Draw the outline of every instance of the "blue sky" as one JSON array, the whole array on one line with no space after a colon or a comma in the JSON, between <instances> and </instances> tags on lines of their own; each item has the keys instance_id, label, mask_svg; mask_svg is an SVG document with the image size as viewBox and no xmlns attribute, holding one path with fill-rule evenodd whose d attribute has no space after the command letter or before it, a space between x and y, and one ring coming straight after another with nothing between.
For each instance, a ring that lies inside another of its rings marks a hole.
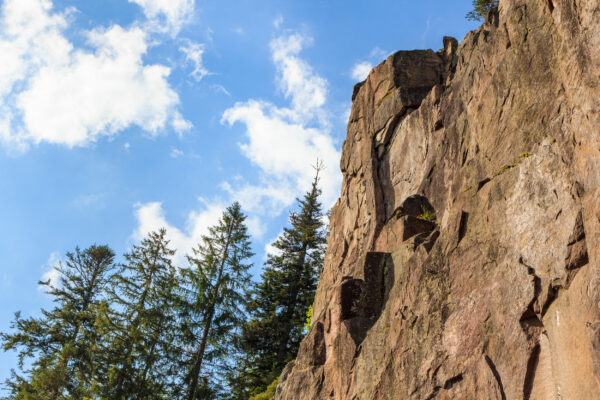
<instances>
[{"instance_id":1,"label":"blue sky","mask_svg":"<svg viewBox=\"0 0 600 400\"><path fill-rule=\"evenodd\" d=\"M0 217L2 228L0 235L0 331L7 331L14 311L21 310L25 316L38 315L40 307L50 307L49 298L37 287L37 280L54 276L53 267L67 251L93 244L108 244L120 255L149 231L166 225L179 260L229 203L238 199L247 213L256 254L253 272L259 274L267 246L283 228L291 205L309 187L317 157L327 165L322 181L324 204L329 208L337 199L340 183L339 158L349 112L352 86L389 54L399 49L441 48L443 34L461 38L477 25L464 19L471 1L349 1L327 0L280 1L122 0L3 0L0 21ZM0 354L0 379L4 379L15 364L14 354Z\"/></svg>"}]
</instances>

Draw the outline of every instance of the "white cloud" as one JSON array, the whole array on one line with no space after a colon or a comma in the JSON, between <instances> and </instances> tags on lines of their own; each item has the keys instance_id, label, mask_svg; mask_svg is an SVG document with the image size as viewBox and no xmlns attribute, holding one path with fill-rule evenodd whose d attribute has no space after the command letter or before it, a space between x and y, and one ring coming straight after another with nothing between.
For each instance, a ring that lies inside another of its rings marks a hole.
<instances>
[{"instance_id":1,"label":"white cloud","mask_svg":"<svg viewBox=\"0 0 600 400\"><path fill-rule=\"evenodd\" d=\"M262 219L255 215L253 216L247 216L246 225L248 229L248 233L251 235L252 239L256 239L261 240L266 232L266 227Z\"/></svg>"},{"instance_id":2,"label":"white cloud","mask_svg":"<svg viewBox=\"0 0 600 400\"><path fill-rule=\"evenodd\" d=\"M222 93L230 97L231 97L231 93L223 86L219 84L211 84L210 87L213 90L218 93Z\"/></svg>"},{"instance_id":3,"label":"white cloud","mask_svg":"<svg viewBox=\"0 0 600 400\"><path fill-rule=\"evenodd\" d=\"M176 148L173 148L170 153L170 157L174 158L178 158L184 154L185 153L181 150Z\"/></svg>"},{"instance_id":4,"label":"white cloud","mask_svg":"<svg viewBox=\"0 0 600 400\"><path fill-rule=\"evenodd\" d=\"M362 61L364 62L357 63L352 69L351 74L352 78L358 81L362 81L366 79L369 73L373 67L373 64L367 61Z\"/></svg>"},{"instance_id":5,"label":"white cloud","mask_svg":"<svg viewBox=\"0 0 600 400\"><path fill-rule=\"evenodd\" d=\"M364 81L367 77L370 71L373 69L374 65L378 63L387 56L388 53L384 50L376 46L370 51L368 58L372 61L362 61L355 64L350 71L350 75L354 80L359 81Z\"/></svg>"},{"instance_id":6,"label":"white cloud","mask_svg":"<svg viewBox=\"0 0 600 400\"><path fill-rule=\"evenodd\" d=\"M245 125L247 142L240 144L243 154L254 164L260 168L261 176L259 184L233 185L227 183L222 186L249 211L265 214L279 214L283 208L292 204L296 196L309 189L315 172L311 167L319 158L327 167L321 174L321 181L320 185L323 190L323 202L325 207L330 207L338 196L341 177L338 169L340 154L336 147L330 131L330 115L325 108L327 89L327 81L315 73L307 62L299 57L299 52L313 41L309 38L296 33L274 39L270 45L273 60L277 68L277 87L290 102L290 107L278 107L271 103L252 99L242 103L237 103L223 114L222 122L231 125L239 122Z\"/></svg>"},{"instance_id":7,"label":"white cloud","mask_svg":"<svg viewBox=\"0 0 600 400\"><path fill-rule=\"evenodd\" d=\"M151 202L135 205L135 214L137 221L137 226L132 235L133 240L140 241L150 233L163 228L167 229L167 238L170 242L170 247L176 250L174 259L175 265L180 266L186 265L186 257L197 244L201 242L202 236L208 234L208 228L217 224L228 204L218 199L210 202L199 197L200 206L198 210L194 210L188 213L183 229L176 227L168 222L161 202ZM265 227L261 219L256 216L247 216L246 223L249 234L255 239L261 239L265 232Z\"/></svg>"},{"instance_id":8,"label":"white cloud","mask_svg":"<svg viewBox=\"0 0 600 400\"><path fill-rule=\"evenodd\" d=\"M250 210L255 210L261 207L262 199L267 198L276 209L284 207L292 203L297 195L309 189L315 171L310 167L320 160L326 164L326 170L322 172L320 186L323 190L324 203L327 207L331 206L339 194L339 176L338 167L340 154L336 149L332 138L325 131L289 121L282 115L281 110L267 103L251 100L246 103L239 103L225 112L223 120L230 124L241 122L246 125L246 134L249 141L241 145L242 151L255 165L259 166L263 174L263 180L259 186L249 186L233 189L242 204Z\"/></svg>"},{"instance_id":9,"label":"white cloud","mask_svg":"<svg viewBox=\"0 0 600 400\"><path fill-rule=\"evenodd\" d=\"M42 275L41 280L43 282L49 281L50 287L55 287L59 284L60 274L58 267L61 262L60 256L58 252L52 252L49 257L45 265L42 267L44 271ZM38 290L44 291L47 290L47 286L38 285Z\"/></svg>"},{"instance_id":10,"label":"white cloud","mask_svg":"<svg viewBox=\"0 0 600 400\"><path fill-rule=\"evenodd\" d=\"M183 25L191 21L194 9L194 0L129 0L129 2L135 3L142 7L144 13L155 30L165 33L170 32L174 37L179 31Z\"/></svg>"},{"instance_id":11,"label":"white cloud","mask_svg":"<svg viewBox=\"0 0 600 400\"><path fill-rule=\"evenodd\" d=\"M240 202L243 209L265 215L275 216L280 214L282 208L292 203L296 196L297 188L285 179L273 179L270 181L263 175L260 185L256 185L240 183L235 179L236 183L235 187L228 182L223 182L221 188L227 192L230 197Z\"/></svg>"},{"instance_id":12,"label":"white cloud","mask_svg":"<svg viewBox=\"0 0 600 400\"><path fill-rule=\"evenodd\" d=\"M275 29L279 29L283 23L284 21L283 17L282 15L278 15L273 22L273 25Z\"/></svg>"},{"instance_id":13,"label":"white cloud","mask_svg":"<svg viewBox=\"0 0 600 400\"><path fill-rule=\"evenodd\" d=\"M306 118L311 119L317 113L321 112L320 108L325 104L327 89L327 81L314 73L310 65L298 56L302 49L312 44L312 38L297 33L287 36L282 36L271 41L270 46L273 61L277 67L278 75L277 79L278 87L291 102L292 110L281 110L289 117L296 120L302 119L306 123Z\"/></svg>"},{"instance_id":14,"label":"white cloud","mask_svg":"<svg viewBox=\"0 0 600 400\"><path fill-rule=\"evenodd\" d=\"M388 54L389 53L385 50L380 48L380 47L377 46L370 52L369 57L372 58L379 60L381 60L385 58Z\"/></svg>"},{"instance_id":15,"label":"white cloud","mask_svg":"<svg viewBox=\"0 0 600 400\"><path fill-rule=\"evenodd\" d=\"M217 201L210 203L200 198L201 210L189 212L184 229L180 229L172 225L167 221L160 202L153 202L136 205L135 213L138 225L132 237L137 241L142 239L149 233L164 228L167 230L167 237L172 248L176 249L175 262L180 266L185 264L185 256L190 253L192 248L200 241L202 236L208 232L208 227L215 225L221 216L223 211L226 207L224 203Z\"/></svg>"},{"instance_id":16,"label":"white cloud","mask_svg":"<svg viewBox=\"0 0 600 400\"><path fill-rule=\"evenodd\" d=\"M183 262L185 255L206 231L208 227L216 223L227 203L235 200L240 202L244 211L248 214L247 224L250 234L256 239L262 238L265 233L265 222L270 217L280 215L283 210L294 203L296 197L309 190L314 176L313 166L319 158L327 167L321 174L320 186L323 190L323 203L326 208L331 207L338 196L341 179L338 166L340 156L331 133L331 119L336 118L326 109L327 81L316 74L308 63L299 57L300 50L311 43L311 39L297 34L292 34L274 39L270 44L273 61L277 69L276 86L289 102L289 107L279 107L271 103L253 99L238 103L223 113L222 123L232 125L239 122L245 126L246 140L240 147L244 155L259 168L259 181L253 184L244 182L236 176L220 185L227 194L228 202L216 201L208 202L201 199L202 206L188 215L184 230L169 224L164 214L161 203L147 203L136 206L138 226L133 236L138 240L151 231L165 227L173 246L178 249L178 263Z\"/></svg>"},{"instance_id":17,"label":"white cloud","mask_svg":"<svg viewBox=\"0 0 600 400\"><path fill-rule=\"evenodd\" d=\"M265 245L263 261L267 260L269 255L273 255L276 256L281 255L282 251L274 246L275 241L283 234L282 230L276 237L272 239Z\"/></svg>"},{"instance_id":18,"label":"white cloud","mask_svg":"<svg viewBox=\"0 0 600 400\"><path fill-rule=\"evenodd\" d=\"M125 28L115 25L105 29L96 29L86 32L87 43L92 50L77 48L62 34L67 27L67 12L53 12L51 0L4 0L0 28L0 53L4 55L0 68L0 137L8 146L23 150L30 143L46 142L60 144L70 147L87 145L102 136L111 136L134 125L155 136L169 126L180 133L191 126L178 112L179 97L167 81L171 69L161 65L145 65L142 59L148 48L148 34L139 27Z\"/></svg>"},{"instance_id":19,"label":"white cloud","mask_svg":"<svg viewBox=\"0 0 600 400\"><path fill-rule=\"evenodd\" d=\"M193 66L193 70L190 74L196 81L200 81L203 78L210 73L204 66L202 59L204 51L204 45L199 43L191 42L193 41L186 40L184 45L179 48L179 51L185 55L187 62Z\"/></svg>"}]
</instances>

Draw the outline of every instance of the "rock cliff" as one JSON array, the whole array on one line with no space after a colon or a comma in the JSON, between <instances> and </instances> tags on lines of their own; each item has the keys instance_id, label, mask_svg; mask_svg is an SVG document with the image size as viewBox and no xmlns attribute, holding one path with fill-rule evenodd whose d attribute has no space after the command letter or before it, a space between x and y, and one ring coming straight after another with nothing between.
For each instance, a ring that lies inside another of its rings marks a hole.
<instances>
[{"instance_id":1,"label":"rock cliff","mask_svg":"<svg viewBox=\"0 0 600 400\"><path fill-rule=\"evenodd\" d=\"M596 0L501 0L499 7L478 30L469 33L459 45L453 38L445 38L443 51L399 51L373 69L365 81L356 86L341 164L344 179L341 195L331 214L331 230L325 262L315 301L312 325L295 362L285 367L274 399L600 399L600 3Z\"/></svg>"}]
</instances>

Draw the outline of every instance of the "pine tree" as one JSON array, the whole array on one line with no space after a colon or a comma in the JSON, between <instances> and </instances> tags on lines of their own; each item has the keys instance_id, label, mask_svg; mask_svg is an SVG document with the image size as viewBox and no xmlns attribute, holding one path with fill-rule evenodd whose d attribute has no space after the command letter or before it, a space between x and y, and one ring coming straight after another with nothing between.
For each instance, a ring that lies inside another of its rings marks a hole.
<instances>
[{"instance_id":1,"label":"pine tree","mask_svg":"<svg viewBox=\"0 0 600 400\"><path fill-rule=\"evenodd\" d=\"M179 313L182 322L181 341L184 347L188 349L189 355L182 365L184 373L183 380L185 384L187 400L212 399L220 392L220 378L224 372L233 337L244 319L243 306L246 300L245 292L250 283L248 258L252 257L249 237L245 223L246 216L242 212L239 203L235 202L225 210L219 222L214 226L209 228L209 232L188 257L189 267L182 269L183 285L180 298Z\"/></svg>"},{"instance_id":2,"label":"pine tree","mask_svg":"<svg viewBox=\"0 0 600 400\"><path fill-rule=\"evenodd\" d=\"M95 383L99 377L99 365L97 361L98 345L103 339L97 328L98 311L107 307L104 291L113 267L114 253L106 246L98 246L94 245L83 251L77 248L74 253L67 253L65 262L57 266L59 277L58 284L50 281L40 282L57 306L50 311L42 310L42 317L23 319L18 312L11 327L17 332L9 334L4 332L0 336L4 350L18 350L19 365L22 370L26 359L31 359L31 366L24 377L13 371L12 379L7 382L13 399L59 399L93 397L95 389Z\"/></svg>"},{"instance_id":3,"label":"pine tree","mask_svg":"<svg viewBox=\"0 0 600 400\"><path fill-rule=\"evenodd\" d=\"M172 363L173 350L172 343L175 320L173 312L174 290L177 286L176 271L172 264L171 259L175 252L169 246L165 229L153 232L138 245L134 246L131 252L125 255L126 263L122 264L118 273L114 275L111 296L116 306L109 319L108 328L112 333L110 345L106 350L106 357L104 362L108 367L108 382L104 389L103 397L119 400L128 399L167 398L168 384L168 373Z\"/></svg>"},{"instance_id":4,"label":"pine tree","mask_svg":"<svg viewBox=\"0 0 600 400\"><path fill-rule=\"evenodd\" d=\"M473 0L473 10L467 13L466 18L475 21L479 21L487 17L488 13L492 10L498 8L498 0Z\"/></svg>"},{"instance_id":5,"label":"pine tree","mask_svg":"<svg viewBox=\"0 0 600 400\"><path fill-rule=\"evenodd\" d=\"M285 229L272 246L277 250L273 254L269 254L265 269L261 276L261 281L255 288L248 309L250 320L244 325L241 346L245 355L239 361L240 366L231 384L239 399L263 392L279 375L284 366L295 357L305 332L304 325L307 310L313 301L319 274L321 270L326 242L326 232L324 228L322 206L320 202L319 176L322 166L317 164L315 177L310 190L301 199L297 199L299 211L290 213L290 227Z\"/></svg>"}]
</instances>

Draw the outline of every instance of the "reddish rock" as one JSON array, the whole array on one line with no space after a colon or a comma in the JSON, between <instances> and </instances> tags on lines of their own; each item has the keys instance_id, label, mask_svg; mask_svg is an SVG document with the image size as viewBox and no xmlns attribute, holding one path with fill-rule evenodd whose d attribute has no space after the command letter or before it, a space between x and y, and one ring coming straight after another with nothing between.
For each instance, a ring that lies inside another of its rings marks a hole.
<instances>
[{"instance_id":1,"label":"reddish rock","mask_svg":"<svg viewBox=\"0 0 600 400\"><path fill-rule=\"evenodd\" d=\"M290 364L282 374L275 399L543 399L600 399L600 9L597 0L500 0L499 12L491 13L485 23L458 43L444 37L444 50L399 52L390 56L353 90L353 105L340 166L344 177L340 199L332 211L328 250L314 305L312 329L303 342L296 363Z\"/></svg>"}]
</instances>

